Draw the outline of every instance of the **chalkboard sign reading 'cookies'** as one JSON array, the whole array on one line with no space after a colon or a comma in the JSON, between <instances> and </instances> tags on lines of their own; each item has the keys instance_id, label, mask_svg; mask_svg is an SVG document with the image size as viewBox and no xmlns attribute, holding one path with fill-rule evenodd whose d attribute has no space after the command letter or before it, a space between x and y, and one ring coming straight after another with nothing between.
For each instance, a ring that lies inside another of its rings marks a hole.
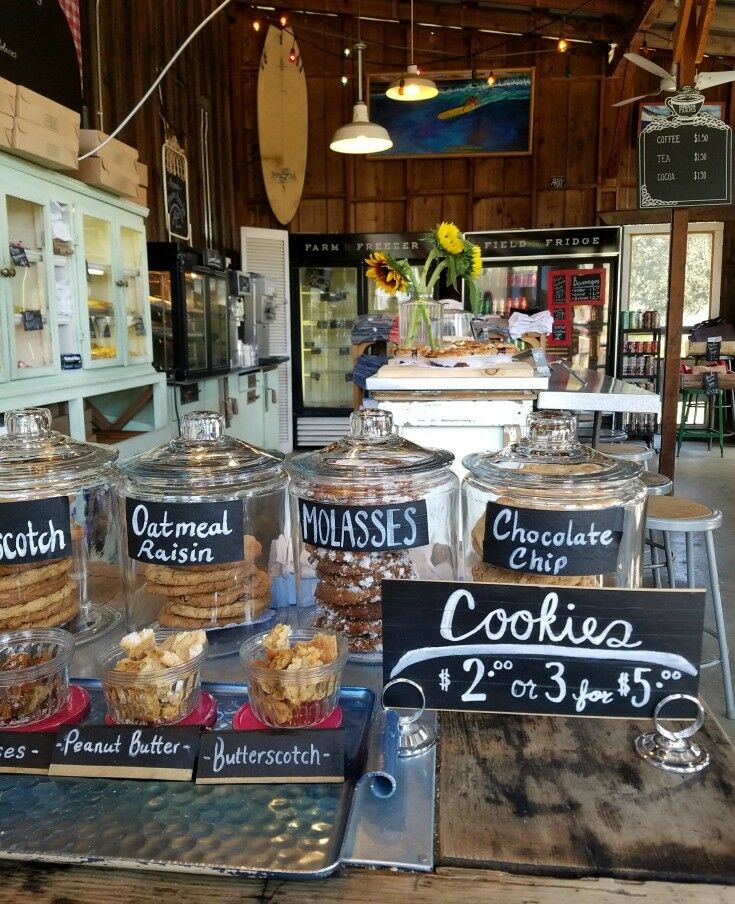
<instances>
[{"instance_id":1,"label":"chalkboard sign reading 'cookies'","mask_svg":"<svg viewBox=\"0 0 735 904\"><path fill-rule=\"evenodd\" d=\"M128 498L126 502L126 515L128 556L138 561L179 566L212 564L239 561L243 560L243 505L241 501L170 503Z\"/></svg>"},{"instance_id":2,"label":"chalkboard sign reading 'cookies'","mask_svg":"<svg viewBox=\"0 0 735 904\"><path fill-rule=\"evenodd\" d=\"M322 548L350 551L379 551L402 550L425 546L429 544L427 505L424 500L401 503L370 506L351 506L317 502L299 498L299 511L301 535L304 543Z\"/></svg>"},{"instance_id":3,"label":"chalkboard sign reading 'cookies'","mask_svg":"<svg viewBox=\"0 0 735 904\"><path fill-rule=\"evenodd\" d=\"M70 509L68 496L16 502L0 503L0 565L19 565L71 556Z\"/></svg>"},{"instance_id":4,"label":"chalkboard sign reading 'cookies'","mask_svg":"<svg viewBox=\"0 0 735 904\"><path fill-rule=\"evenodd\" d=\"M616 571L623 532L624 510L618 507L570 512L557 510L526 509L487 502L483 546L483 560L489 564L507 569L553 576L566 575L592 575Z\"/></svg>"},{"instance_id":5,"label":"chalkboard sign reading 'cookies'","mask_svg":"<svg viewBox=\"0 0 735 904\"><path fill-rule=\"evenodd\" d=\"M651 717L658 701L672 693L697 694L700 669L705 592L701 590L640 590L492 584L385 580L382 586L383 626L383 682L402 677L421 684L428 709L588 716ZM416 690L400 684L388 690L390 706L415 705ZM687 715L681 700L666 711L676 718Z\"/></svg>"}]
</instances>

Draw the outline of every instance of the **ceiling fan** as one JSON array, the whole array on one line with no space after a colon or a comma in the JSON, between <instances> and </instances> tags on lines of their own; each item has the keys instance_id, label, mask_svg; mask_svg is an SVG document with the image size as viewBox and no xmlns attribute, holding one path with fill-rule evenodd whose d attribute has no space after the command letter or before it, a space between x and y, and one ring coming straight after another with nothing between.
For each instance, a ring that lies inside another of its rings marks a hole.
<instances>
[{"instance_id":1,"label":"ceiling fan","mask_svg":"<svg viewBox=\"0 0 735 904\"><path fill-rule=\"evenodd\" d=\"M660 81L658 91L653 92L626 99L612 105L614 107L621 107L649 97L654 97L666 92L675 92L677 88L677 68L674 64L670 73L649 59L636 53L625 53L624 57L634 64L659 77ZM694 81L694 87L701 91L711 87L729 82L735 81L735 71L725 71L721 72L706 72L697 74Z\"/></svg>"}]
</instances>

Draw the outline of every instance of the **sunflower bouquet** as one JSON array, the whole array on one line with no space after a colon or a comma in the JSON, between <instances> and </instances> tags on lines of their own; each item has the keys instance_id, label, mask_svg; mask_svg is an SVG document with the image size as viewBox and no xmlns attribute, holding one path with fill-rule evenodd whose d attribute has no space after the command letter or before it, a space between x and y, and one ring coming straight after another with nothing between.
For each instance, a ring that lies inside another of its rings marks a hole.
<instances>
[{"instance_id":1,"label":"sunflower bouquet","mask_svg":"<svg viewBox=\"0 0 735 904\"><path fill-rule=\"evenodd\" d=\"M384 252L373 252L365 261L368 266L366 275L391 294L408 293L413 301L420 302L414 307L407 342L411 345L421 324L426 325L429 345L434 349L436 342L426 305L426 299L431 297L439 277L444 273L448 285L455 287L459 279L463 279L467 285L471 309L476 314L479 310L479 292L475 280L480 274L482 268L481 249L468 240L453 223L441 222L426 236L430 249L427 258L417 274L406 259L396 259Z\"/></svg>"}]
</instances>

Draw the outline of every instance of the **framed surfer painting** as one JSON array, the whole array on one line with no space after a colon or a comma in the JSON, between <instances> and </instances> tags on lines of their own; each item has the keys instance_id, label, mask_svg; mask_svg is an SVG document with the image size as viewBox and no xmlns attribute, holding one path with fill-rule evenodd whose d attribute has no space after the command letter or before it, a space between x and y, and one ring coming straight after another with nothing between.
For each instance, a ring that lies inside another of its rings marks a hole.
<instances>
[{"instance_id":1,"label":"framed surfer painting","mask_svg":"<svg viewBox=\"0 0 735 904\"><path fill-rule=\"evenodd\" d=\"M531 154L533 138L534 68L496 70L494 85L488 86L486 78L464 71L439 74L426 73L436 81L439 92L435 98L413 103L392 100L384 94L389 84L401 75L394 72L369 75L369 119L386 128L393 141L393 148L370 156L376 158L422 158L515 155Z\"/></svg>"},{"instance_id":2,"label":"framed surfer painting","mask_svg":"<svg viewBox=\"0 0 735 904\"><path fill-rule=\"evenodd\" d=\"M671 109L667 106L665 102L640 102L639 107L638 128L636 134L636 138L644 128L650 124L653 119L660 117L669 117L673 115ZM725 116L725 105L723 101L714 102L706 101L702 107L702 111L711 115L720 120L724 120Z\"/></svg>"}]
</instances>

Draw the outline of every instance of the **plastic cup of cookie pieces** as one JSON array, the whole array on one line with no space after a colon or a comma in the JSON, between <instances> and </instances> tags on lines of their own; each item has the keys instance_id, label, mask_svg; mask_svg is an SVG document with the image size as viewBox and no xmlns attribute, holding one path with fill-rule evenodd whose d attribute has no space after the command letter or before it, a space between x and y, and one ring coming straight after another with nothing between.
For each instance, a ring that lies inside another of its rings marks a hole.
<instances>
[{"instance_id":1,"label":"plastic cup of cookie pieces","mask_svg":"<svg viewBox=\"0 0 735 904\"><path fill-rule=\"evenodd\" d=\"M291 645L312 640L318 634L336 636L338 656L333 662L321 666L301 669L274 669L267 667L268 658L264 646L264 640L269 632L264 632L249 639L240 648L240 657L244 668L249 700L253 714L267 726L282 728L305 728L313 726L328 718L337 706L341 684L341 679L348 653L347 641L343 636L334 632L299 629L293 631L289 639Z\"/></svg>"},{"instance_id":2,"label":"plastic cup of cookie pieces","mask_svg":"<svg viewBox=\"0 0 735 904\"><path fill-rule=\"evenodd\" d=\"M154 671L140 673L116 671L115 666L119 661L128 657L127 653L116 644L97 655L97 665L109 716L118 724L147 725L160 725L176 723L186 718L195 708L200 697L201 668L207 657L207 644L199 655L179 665ZM155 638L157 645L175 632L155 631Z\"/></svg>"},{"instance_id":3,"label":"plastic cup of cookie pieces","mask_svg":"<svg viewBox=\"0 0 735 904\"><path fill-rule=\"evenodd\" d=\"M56 713L66 702L69 688L68 669L74 650L74 637L63 629L45 629L39 628L14 631L0 634L0 726L6 727L17 726L41 721Z\"/></svg>"}]
</instances>

